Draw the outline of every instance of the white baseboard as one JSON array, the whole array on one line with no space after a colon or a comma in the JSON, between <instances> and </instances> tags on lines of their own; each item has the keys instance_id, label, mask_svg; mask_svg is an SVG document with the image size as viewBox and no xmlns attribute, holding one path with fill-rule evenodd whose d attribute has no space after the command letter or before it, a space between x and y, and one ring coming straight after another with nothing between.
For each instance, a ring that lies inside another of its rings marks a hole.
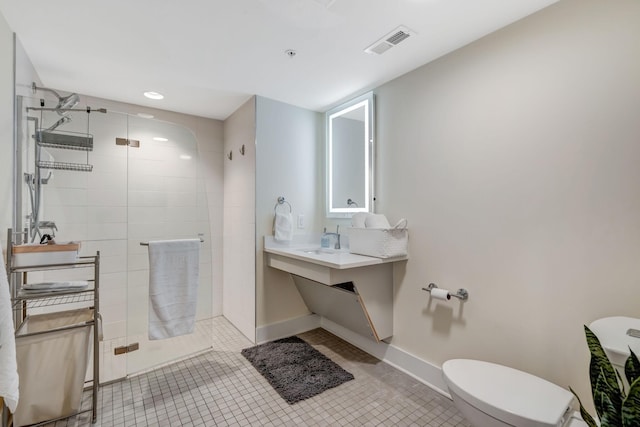
<instances>
[{"instance_id":1,"label":"white baseboard","mask_svg":"<svg viewBox=\"0 0 640 427\"><path fill-rule=\"evenodd\" d=\"M256 342L259 344L278 339L287 337L321 327L320 316L314 314L310 314L304 316L270 324L256 328Z\"/></svg>"},{"instance_id":2,"label":"white baseboard","mask_svg":"<svg viewBox=\"0 0 640 427\"><path fill-rule=\"evenodd\" d=\"M336 323L314 314L309 315L256 328L256 337L258 344L308 331L316 328L321 327L371 355L387 363L428 386L437 392L450 399L450 394L442 376L441 368L415 356L393 345L382 342L376 342L347 329Z\"/></svg>"}]
</instances>

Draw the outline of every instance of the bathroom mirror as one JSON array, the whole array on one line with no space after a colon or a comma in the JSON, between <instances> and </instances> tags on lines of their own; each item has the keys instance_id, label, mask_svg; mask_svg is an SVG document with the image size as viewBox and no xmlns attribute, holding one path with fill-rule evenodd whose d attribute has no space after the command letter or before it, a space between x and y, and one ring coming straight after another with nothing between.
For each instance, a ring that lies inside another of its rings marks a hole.
<instances>
[{"instance_id":1,"label":"bathroom mirror","mask_svg":"<svg viewBox=\"0 0 640 427\"><path fill-rule=\"evenodd\" d=\"M331 110L326 113L327 139L327 171L327 217L348 217L357 212L373 212L373 157L374 137L373 133L374 125L373 121L374 97L371 92L354 99Z\"/></svg>"}]
</instances>

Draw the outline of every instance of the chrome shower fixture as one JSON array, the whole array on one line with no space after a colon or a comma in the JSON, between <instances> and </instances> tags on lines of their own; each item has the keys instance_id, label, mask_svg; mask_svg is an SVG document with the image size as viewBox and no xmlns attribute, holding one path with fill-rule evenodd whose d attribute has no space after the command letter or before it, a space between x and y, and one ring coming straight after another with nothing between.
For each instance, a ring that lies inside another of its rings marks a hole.
<instances>
[{"instance_id":1,"label":"chrome shower fixture","mask_svg":"<svg viewBox=\"0 0 640 427\"><path fill-rule=\"evenodd\" d=\"M79 102L80 99L77 93L72 93L65 97L61 96L59 93L52 89L42 87L38 87L35 82L32 82L32 90L34 94L38 90L45 91L49 92L55 95L58 99L58 104L54 109L59 115L63 116L67 114L69 110L76 106Z\"/></svg>"},{"instance_id":2,"label":"chrome shower fixture","mask_svg":"<svg viewBox=\"0 0 640 427\"><path fill-rule=\"evenodd\" d=\"M70 122L72 120L71 117L68 116L64 116L56 122L48 128L47 127L46 131L52 131L63 124Z\"/></svg>"},{"instance_id":3,"label":"chrome shower fixture","mask_svg":"<svg viewBox=\"0 0 640 427\"><path fill-rule=\"evenodd\" d=\"M58 114L61 115L65 115L69 109L71 109L79 103L79 97L76 93L72 93L66 97L60 99L58 105L55 107Z\"/></svg>"}]
</instances>

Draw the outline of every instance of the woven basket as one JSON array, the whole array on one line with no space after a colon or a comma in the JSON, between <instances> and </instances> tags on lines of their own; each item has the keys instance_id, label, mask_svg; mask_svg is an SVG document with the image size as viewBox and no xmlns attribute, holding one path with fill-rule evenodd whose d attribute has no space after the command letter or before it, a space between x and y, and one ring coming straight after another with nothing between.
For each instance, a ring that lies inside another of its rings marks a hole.
<instances>
[{"instance_id":1,"label":"woven basket","mask_svg":"<svg viewBox=\"0 0 640 427\"><path fill-rule=\"evenodd\" d=\"M387 229L357 228L348 228L349 242L349 248L351 253L381 258L387 258L403 256L407 256L408 242L408 230L406 227L407 223L406 220L401 222L396 227Z\"/></svg>"}]
</instances>

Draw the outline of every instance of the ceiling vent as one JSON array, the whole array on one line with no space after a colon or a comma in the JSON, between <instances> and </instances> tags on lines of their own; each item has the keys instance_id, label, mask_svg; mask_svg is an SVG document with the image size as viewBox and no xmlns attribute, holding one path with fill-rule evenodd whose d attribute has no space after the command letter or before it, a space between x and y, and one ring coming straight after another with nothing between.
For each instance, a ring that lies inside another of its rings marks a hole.
<instances>
[{"instance_id":1,"label":"ceiling vent","mask_svg":"<svg viewBox=\"0 0 640 427\"><path fill-rule=\"evenodd\" d=\"M365 49L365 52L370 53L374 53L379 55L385 52L391 48L397 45L416 33L406 27L400 26Z\"/></svg>"}]
</instances>

